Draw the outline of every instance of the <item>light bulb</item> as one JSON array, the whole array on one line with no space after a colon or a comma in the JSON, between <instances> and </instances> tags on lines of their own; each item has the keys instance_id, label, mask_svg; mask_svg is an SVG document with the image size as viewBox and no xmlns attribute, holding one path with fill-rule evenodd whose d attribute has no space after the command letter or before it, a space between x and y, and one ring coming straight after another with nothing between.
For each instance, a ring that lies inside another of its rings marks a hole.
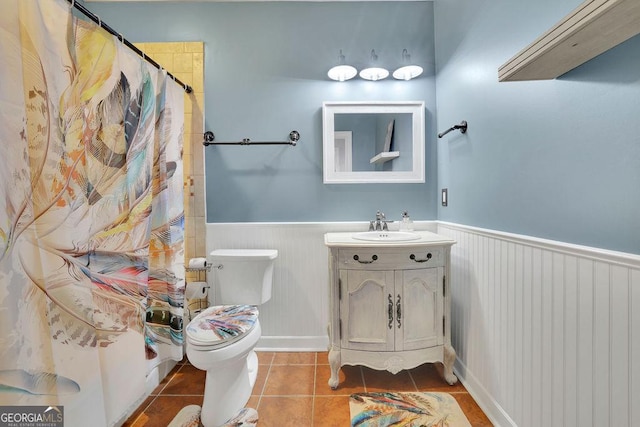
<instances>
[{"instance_id":1,"label":"light bulb","mask_svg":"<svg viewBox=\"0 0 640 427\"><path fill-rule=\"evenodd\" d=\"M405 65L393 71L393 76L395 79L407 81L419 76L423 71L422 67L415 65ZM405 48L402 53L403 63L406 64L410 64L410 56Z\"/></svg>"},{"instance_id":2,"label":"light bulb","mask_svg":"<svg viewBox=\"0 0 640 427\"><path fill-rule=\"evenodd\" d=\"M383 68L375 66L376 61L377 63L378 56L376 55L374 49L371 52L371 61L374 66L364 69L359 73L360 77L366 80L375 81L384 79L389 76L389 71Z\"/></svg>"},{"instance_id":3,"label":"light bulb","mask_svg":"<svg viewBox=\"0 0 640 427\"><path fill-rule=\"evenodd\" d=\"M353 67L349 65L344 65L345 59L341 49L340 51L339 60L339 65L332 67L327 73L329 78L336 81L345 81L351 79L357 75L357 70Z\"/></svg>"}]
</instances>

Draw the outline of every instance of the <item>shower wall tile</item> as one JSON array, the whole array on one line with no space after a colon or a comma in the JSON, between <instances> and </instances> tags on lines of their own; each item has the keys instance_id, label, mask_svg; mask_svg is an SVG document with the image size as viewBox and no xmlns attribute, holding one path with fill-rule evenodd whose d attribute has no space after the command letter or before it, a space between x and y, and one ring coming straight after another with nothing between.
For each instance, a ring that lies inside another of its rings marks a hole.
<instances>
[{"instance_id":1,"label":"shower wall tile","mask_svg":"<svg viewBox=\"0 0 640 427\"><path fill-rule=\"evenodd\" d=\"M191 125L193 130L192 136L197 138L197 148L201 150L204 148L202 144L203 139L204 127L204 109L199 107L200 105L204 105L204 103L195 106L193 112L193 116L191 120ZM197 172L204 174L204 169Z\"/></svg>"},{"instance_id":2,"label":"shower wall tile","mask_svg":"<svg viewBox=\"0 0 640 427\"><path fill-rule=\"evenodd\" d=\"M184 52L201 53L204 51L204 47L202 42L183 42Z\"/></svg>"},{"instance_id":3,"label":"shower wall tile","mask_svg":"<svg viewBox=\"0 0 640 427\"><path fill-rule=\"evenodd\" d=\"M206 225L204 221L204 217L196 217L197 221L195 223L195 232L196 236L204 236L206 232ZM195 239L195 249L196 253L201 254L206 254L206 239L200 238L202 239Z\"/></svg>"},{"instance_id":4,"label":"shower wall tile","mask_svg":"<svg viewBox=\"0 0 640 427\"><path fill-rule=\"evenodd\" d=\"M204 188L204 175L194 176L195 200L194 204L195 212L195 216L204 218L205 214Z\"/></svg>"},{"instance_id":5,"label":"shower wall tile","mask_svg":"<svg viewBox=\"0 0 640 427\"><path fill-rule=\"evenodd\" d=\"M185 140L192 132L192 113L186 113L185 111L184 120L185 120L184 125L184 132ZM185 147L184 146L183 151L189 150L190 153L190 145L189 147Z\"/></svg>"},{"instance_id":6,"label":"shower wall tile","mask_svg":"<svg viewBox=\"0 0 640 427\"><path fill-rule=\"evenodd\" d=\"M184 52L184 42L175 42L157 43L145 43L145 53L180 53Z\"/></svg>"},{"instance_id":7,"label":"shower wall tile","mask_svg":"<svg viewBox=\"0 0 640 427\"><path fill-rule=\"evenodd\" d=\"M204 55L203 51L198 53L193 53L193 68L192 72L196 75L204 75ZM204 93L203 79L195 79L193 82L193 88L195 93Z\"/></svg>"},{"instance_id":8,"label":"shower wall tile","mask_svg":"<svg viewBox=\"0 0 640 427\"><path fill-rule=\"evenodd\" d=\"M184 96L184 113L187 114L191 114L193 110L193 94L189 94L185 93ZM181 78L176 74L175 73L176 78L178 78L182 81L188 84L192 84L188 82L187 83L186 79Z\"/></svg>"},{"instance_id":9,"label":"shower wall tile","mask_svg":"<svg viewBox=\"0 0 640 427\"><path fill-rule=\"evenodd\" d=\"M193 78L192 72L193 72L193 53L182 53L180 54L173 54L173 69L177 73L190 73L190 77Z\"/></svg>"},{"instance_id":10,"label":"shower wall tile","mask_svg":"<svg viewBox=\"0 0 640 427\"><path fill-rule=\"evenodd\" d=\"M173 74L174 64L174 54L170 53L155 53L151 55L153 59L165 69Z\"/></svg>"},{"instance_id":11,"label":"shower wall tile","mask_svg":"<svg viewBox=\"0 0 640 427\"><path fill-rule=\"evenodd\" d=\"M183 152L183 169L184 171L188 171L192 170L193 166L192 167L193 160L193 156L191 153L187 153L189 154ZM183 176L183 180L185 187L184 191L187 191L187 176Z\"/></svg>"},{"instance_id":12,"label":"shower wall tile","mask_svg":"<svg viewBox=\"0 0 640 427\"><path fill-rule=\"evenodd\" d=\"M172 72L172 73L176 78L181 80L183 82L191 86L193 84L192 81L192 72L179 72L175 71L177 72ZM189 97L193 95L193 93L189 94L185 94L185 96ZM186 54L190 56L193 54ZM174 54L174 60L175 58L176 54L175 56Z\"/></svg>"},{"instance_id":13,"label":"shower wall tile","mask_svg":"<svg viewBox=\"0 0 640 427\"><path fill-rule=\"evenodd\" d=\"M204 104L204 93L202 92L196 93L198 92L194 92L195 100L194 107L197 106L203 106Z\"/></svg>"},{"instance_id":14,"label":"shower wall tile","mask_svg":"<svg viewBox=\"0 0 640 427\"><path fill-rule=\"evenodd\" d=\"M202 149L198 150L197 147L195 153L190 154L190 160L193 170L198 170L196 171L204 170L204 153ZM200 146L202 141L198 141ZM204 201L204 197L203 195L203 199Z\"/></svg>"}]
</instances>

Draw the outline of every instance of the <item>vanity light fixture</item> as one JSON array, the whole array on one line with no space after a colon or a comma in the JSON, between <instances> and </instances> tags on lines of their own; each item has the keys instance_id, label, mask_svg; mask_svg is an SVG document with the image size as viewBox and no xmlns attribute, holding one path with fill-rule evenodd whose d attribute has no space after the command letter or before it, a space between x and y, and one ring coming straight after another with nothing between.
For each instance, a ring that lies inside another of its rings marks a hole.
<instances>
[{"instance_id":1,"label":"vanity light fixture","mask_svg":"<svg viewBox=\"0 0 640 427\"><path fill-rule=\"evenodd\" d=\"M328 77L333 80L340 81L345 81L351 79L357 75L357 70L352 66L345 64L345 57L340 49L339 61L339 65L333 66L328 72Z\"/></svg>"},{"instance_id":2,"label":"vanity light fixture","mask_svg":"<svg viewBox=\"0 0 640 427\"><path fill-rule=\"evenodd\" d=\"M383 68L376 66L377 61L378 57L375 53L375 50L371 50L371 67L361 70L359 74L361 78L367 80L376 81L384 79L389 76L389 71Z\"/></svg>"},{"instance_id":3,"label":"vanity light fixture","mask_svg":"<svg viewBox=\"0 0 640 427\"><path fill-rule=\"evenodd\" d=\"M393 72L393 76L395 79L407 81L419 76L423 72L423 68L417 65L412 65L407 49L403 49L402 54L402 60L404 65Z\"/></svg>"}]
</instances>

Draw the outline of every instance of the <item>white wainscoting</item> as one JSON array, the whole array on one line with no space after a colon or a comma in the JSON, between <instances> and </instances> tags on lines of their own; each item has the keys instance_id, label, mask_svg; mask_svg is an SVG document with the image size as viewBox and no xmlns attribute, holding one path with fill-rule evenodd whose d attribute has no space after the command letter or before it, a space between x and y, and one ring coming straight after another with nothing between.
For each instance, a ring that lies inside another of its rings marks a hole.
<instances>
[{"instance_id":1,"label":"white wainscoting","mask_svg":"<svg viewBox=\"0 0 640 427\"><path fill-rule=\"evenodd\" d=\"M206 223L206 253L222 248L244 248L277 249L279 253L274 270L274 282L271 301L260 307L260 319L262 330L262 337L257 348L275 351L326 351L328 344L327 329L329 312L328 289L328 252L324 242L324 234L328 232L367 231L368 222L342 222L340 223ZM420 221L415 223L416 229L436 231L436 222Z\"/></svg>"},{"instance_id":2,"label":"white wainscoting","mask_svg":"<svg viewBox=\"0 0 640 427\"><path fill-rule=\"evenodd\" d=\"M608 251L440 222L437 231L458 241L452 248L452 338L457 354L456 371L476 400L497 426L640 426L640 256Z\"/></svg>"},{"instance_id":3,"label":"white wainscoting","mask_svg":"<svg viewBox=\"0 0 640 427\"><path fill-rule=\"evenodd\" d=\"M497 426L640 426L640 256L608 251L447 223L419 222L415 226L454 238L458 243L452 247L452 340L457 353L456 372L477 401ZM326 232L366 230L367 222L343 223L208 223L206 227L207 253L217 248L272 248L280 251L275 270L272 300L261 307L262 338L258 347L267 350L320 351L327 348L326 326L328 322L328 264L324 236Z\"/></svg>"}]
</instances>

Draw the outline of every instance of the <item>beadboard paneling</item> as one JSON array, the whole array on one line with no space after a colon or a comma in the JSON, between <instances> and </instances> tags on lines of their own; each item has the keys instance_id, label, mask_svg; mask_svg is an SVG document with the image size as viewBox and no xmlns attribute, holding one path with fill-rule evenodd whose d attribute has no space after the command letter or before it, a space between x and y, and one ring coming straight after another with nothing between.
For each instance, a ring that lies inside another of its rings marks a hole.
<instances>
[{"instance_id":1,"label":"beadboard paneling","mask_svg":"<svg viewBox=\"0 0 640 427\"><path fill-rule=\"evenodd\" d=\"M325 223L206 223L207 254L214 249L227 248L231 249L239 248L278 249L278 255L274 271L274 282L271 300L260 307L260 320L262 328L262 337L258 345L260 349L301 351L305 350L316 351L326 350L328 345L327 329L329 312L328 289L328 251L324 243L324 234L328 232L357 231L365 231L368 227L368 222L329 222ZM415 228L434 231L436 227L435 223L426 221L415 222Z\"/></svg>"},{"instance_id":2,"label":"beadboard paneling","mask_svg":"<svg viewBox=\"0 0 640 427\"><path fill-rule=\"evenodd\" d=\"M640 269L640 256L614 252L439 222L438 232L459 242L452 247L452 341L457 353L456 370L483 409L498 425L537 426L625 426L640 425Z\"/></svg>"}]
</instances>

